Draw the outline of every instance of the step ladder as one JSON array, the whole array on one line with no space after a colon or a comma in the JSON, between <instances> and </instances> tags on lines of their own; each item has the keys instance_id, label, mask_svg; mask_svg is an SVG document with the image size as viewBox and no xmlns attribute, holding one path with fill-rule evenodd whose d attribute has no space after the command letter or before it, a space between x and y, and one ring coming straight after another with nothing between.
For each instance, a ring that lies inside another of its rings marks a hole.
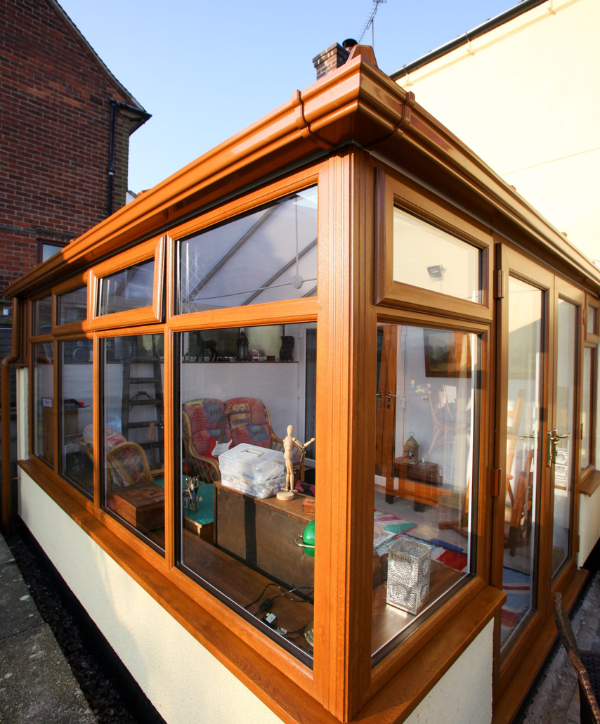
<instances>
[{"instance_id":1,"label":"step ladder","mask_svg":"<svg viewBox=\"0 0 600 724\"><path fill-rule=\"evenodd\" d=\"M132 350L132 354L124 355L123 362L122 433L127 439L140 445L146 452L150 468L155 469L163 467L164 444L164 405L161 360L153 339L151 356L140 356ZM150 366L152 370L152 376L145 374ZM141 431L132 435L133 430ZM141 410L133 414L134 410Z\"/></svg>"}]
</instances>

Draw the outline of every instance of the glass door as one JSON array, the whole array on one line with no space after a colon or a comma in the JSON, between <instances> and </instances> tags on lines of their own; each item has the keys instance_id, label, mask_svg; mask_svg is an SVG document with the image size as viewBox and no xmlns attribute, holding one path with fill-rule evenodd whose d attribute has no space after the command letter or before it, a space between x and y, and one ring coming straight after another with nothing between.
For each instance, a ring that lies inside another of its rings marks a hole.
<instances>
[{"instance_id":1,"label":"glass door","mask_svg":"<svg viewBox=\"0 0 600 724\"><path fill-rule=\"evenodd\" d=\"M574 502L574 485L578 471L578 415L577 404L578 374L580 355L583 299L583 293L557 277L556 284L556 314L555 371L553 384L552 425L548 433L548 447L546 465L551 476L552 514L552 535L551 574L553 583L557 582L561 574L573 558Z\"/></svg>"},{"instance_id":2,"label":"glass door","mask_svg":"<svg viewBox=\"0 0 600 724\"><path fill-rule=\"evenodd\" d=\"M525 651L539 632L546 614L546 601L539 593L550 585L543 564L547 509L544 504L545 494L549 391L552 374L550 346L554 276L542 267L504 244L499 251L500 276L498 310L496 415L495 478L493 513L494 517L492 583L507 595L496 634L498 647L495 697L500 696Z\"/></svg>"}]
</instances>

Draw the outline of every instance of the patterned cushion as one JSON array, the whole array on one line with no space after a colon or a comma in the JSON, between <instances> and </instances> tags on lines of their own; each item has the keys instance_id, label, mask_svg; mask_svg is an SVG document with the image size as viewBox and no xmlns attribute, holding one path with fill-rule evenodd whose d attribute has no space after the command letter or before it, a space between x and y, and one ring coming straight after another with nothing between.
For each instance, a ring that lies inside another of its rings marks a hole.
<instances>
[{"instance_id":1,"label":"patterned cushion","mask_svg":"<svg viewBox=\"0 0 600 724\"><path fill-rule=\"evenodd\" d=\"M127 441L125 437L120 433L116 431L111 427L107 427L105 441L107 449L111 449L116 445ZM83 438L86 443L93 445L93 424L88 424L84 429L82 433Z\"/></svg>"},{"instance_id":2,"label":"patterned cushion","mask_svg":"<svg viewBox=\"0 0 600 724\"><path fill-rule=\"evenodd\" d=\"M209 440L211 436L219 440L221 433L221 428L224 427L224 441L228 442L231 438L227 425L223 425L224 417L224 405L220 400L212 398L205 398L184 403L182 410L189 416L194 449L200 455L206 455L209 449Z\"/></svg>"},{"instance_id":3,"label":"patterned cushion","mask_svg":"<svg viewBox=\"0 0 600 724\"><path fill-rule=\"evenodd\" d=\"M210 449L210 442L211 438L218 441L221 434L221 427L212 429L202 430L194 434L193 435L193 443L195 452L199 455L207 456ZM228 442L232 439L230 431L225 426L224 433L224 442Z\"/></svg>"},{"instance_id":4,"label":"patterned cushion","mask_svg":"<svg viewBox=\"0 0 600 724\"><path fill-rule=\"evenodd\" d=\"M249 424L247 425L239 426L232 430L232 435L235 447L242 443L246 443L269 449L271 448L271 435L267 424Z\"/></svg>"},{"instance_id":5,"label":"patterned cushion","mask_svg":"<svg viewBox=\"0 0 600 724\"><path fill-rule=\"evenodd\" d=\"M229 426L232 431L240 427L250 425L266 425L267 421L264 405L261 399L257 398L233 398L225 402L225 414L229 421Z\"/></svg>"}]
</instances>

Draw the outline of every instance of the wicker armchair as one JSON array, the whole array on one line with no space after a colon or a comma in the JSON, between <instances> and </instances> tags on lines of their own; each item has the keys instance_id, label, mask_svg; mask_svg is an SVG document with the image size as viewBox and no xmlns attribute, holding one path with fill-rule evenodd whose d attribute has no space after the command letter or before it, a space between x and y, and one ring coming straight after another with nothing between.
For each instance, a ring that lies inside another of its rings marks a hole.
<instances>
[{"instance_id":1,"label":"wicker armchair","mask_svg":"<svg viewBox=\"0 0 600 724\"><path fill-rule=\"evenodd\" d=\"M218 482L221 476L218 461L206 455L209 435L219 442L228 442L232 439L234 446L243 442L255 442L244 434L249 427L257 428L259 432L264 432L262 443L268 440L271 449L283 452L283 440L273 430L268 407L259 398L235 398L224 403L216 399L205 398L184 403L182 414L183 437L185 460L191 467L194 475L208 483ZM305 461L304 449L299 449L295 457L295 466L298 470L300 480L304 480ZM247 415L249 407L253 407L255 415L254 422L250 418L250 424L236 424L236 416L245 414L238 408L244 408ZM200 423L192 420L195 407L207 408L208 414L203 412L204 418ZM205 446L202 451L198 450L199 445Z\"/></svg>"},{"instance_id":2,"label":"wicker armchair","mask_svg":"<svg viewBox=\"0 0 600 724\"><path fill-rule=\"evenodd\" d=\"M126 441L116 445L107 452L107 462L111 478L118 487L127 487L136 484L153 482L154 478L164 476L164 469L151 470L145 452L141 446L134 442Z\"/></svg>"},{"instance_id":3,"label":"wicker armchair","mask_svg":"<svg viewBox=\"0 0 600 724\"><path fill-rule=\"evenodd\" d=\"M600 709L598 705L598 699L600 695L600 651L589 651L579 650L570 624L569 618L560 593L555 593L554 600L554 610L559 636L576 671L577 675L580 697L580 721L584 724L600 724Z\"/></svg>"}]
</instances>

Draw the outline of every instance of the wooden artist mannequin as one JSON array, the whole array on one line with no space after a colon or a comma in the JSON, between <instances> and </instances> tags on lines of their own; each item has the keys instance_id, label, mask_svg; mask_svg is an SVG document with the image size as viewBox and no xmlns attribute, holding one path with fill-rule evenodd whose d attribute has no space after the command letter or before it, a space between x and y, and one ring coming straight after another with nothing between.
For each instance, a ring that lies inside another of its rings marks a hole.
<instances>
[{"instance_id":1,"label":"wooden artist mannequin","mask_svg":"<svg viewBox=\"0 0 600 724\"><path fill-rule=\"evenodd\" d=\"M294 499L294 494L293 490L295 477L294 475L293 460L294 447L298 447L303 452L311 444L315 441L315 437L303 444L293 437L294 427L292 424L287 427L287 436L283 439L284 457L286 472L285 488L277 493L278 500L290 500Z\"/></svg>"}]
</instances>

